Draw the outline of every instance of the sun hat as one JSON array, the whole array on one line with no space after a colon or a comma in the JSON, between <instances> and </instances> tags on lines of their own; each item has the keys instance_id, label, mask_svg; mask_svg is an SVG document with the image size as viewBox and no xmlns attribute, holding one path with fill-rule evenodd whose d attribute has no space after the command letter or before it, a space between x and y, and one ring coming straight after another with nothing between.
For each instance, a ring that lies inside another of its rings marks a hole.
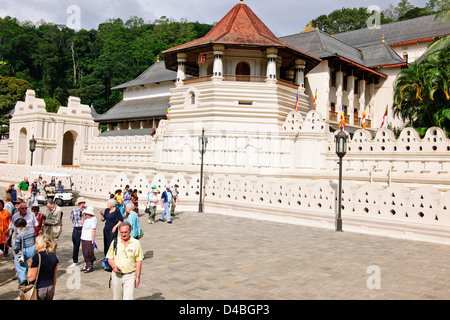
<instances>
[{"instance_id":1,"label":"sun hat","mask_svg":"<svg viewBox=\"0 0 450 320\"><path fill-rule=\"evenodd\" d=\"M89 215L95 215L94 208L93 206L89 206L82 212Z\"/></svg>"},{"instance_id":2,"label":"sun hat","mask_svg":"<svg viewBox=\"0 0 450 320\"><path fill-rule=\"evenodd\" d=\"M82 197L79 197L77 200L77 202L78 204L83 202L86 203L86 199Z\"/></svg>"},{"instance_id":3,"label":"sun hat","mask_svg":"<svg viewBox=\"0 0 450 320\"><path fill-rule=\"evenodd\" d=\"M159 193L159 190L155 188L154 187L152 191L158 193Z\"/></svg>"}]
</instances>

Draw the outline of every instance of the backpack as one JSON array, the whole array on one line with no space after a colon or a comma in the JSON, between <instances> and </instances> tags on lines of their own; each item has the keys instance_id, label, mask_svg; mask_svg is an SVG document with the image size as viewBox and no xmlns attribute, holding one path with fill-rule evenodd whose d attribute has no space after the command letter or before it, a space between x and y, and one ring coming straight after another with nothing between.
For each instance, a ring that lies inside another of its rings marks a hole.
<instances>
[{"instance_id":1,"label":"backpack","mask_svg":"<svg viewBox=\"0 0 450 320\"><path fill-rule=\"evenodd\" d=\"M108 262L108 258L105 257L102 261L102 269L108 272L112 272L112 268L110 264ZM114 249L114 253L116 256L117 252L117 237L113 239Z\"/></svg>"}]
</instances>

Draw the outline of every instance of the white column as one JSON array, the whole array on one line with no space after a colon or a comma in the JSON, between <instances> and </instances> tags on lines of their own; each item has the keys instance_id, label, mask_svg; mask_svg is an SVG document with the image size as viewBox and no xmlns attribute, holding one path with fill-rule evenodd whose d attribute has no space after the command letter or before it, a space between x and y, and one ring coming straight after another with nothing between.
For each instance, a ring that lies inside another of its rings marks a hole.
<instances>
[{"instance_id":1,"label":"white column","mask_svg":"<svg viewBox=\"0 0 450 320\"><path fill-rule=\"evenodd\" d=\"M364 80L360 80L358 81L359 89L359 106L360 104L359 112L359 116L362 117L362 114L364 110L365 104L365 95L366 81ZM368 110L366 110L366 118L368 114Z\"/></svg>"},{"instance_id":2,"label":"white column","mask_svg":"<svg viewBox=\"0 0 450 320\"><path fill-rule=\"evenodd\" d=\"M355 123L354 114L354 90L355 78L353 75L349 75L347 79L348 97L348 107L349 121L351 124L358 125L358 123Z\"/></svg>"},{"instance_id":3,"label":"white column","mask_svg":"<svg viewBox=\"0 0 450 320\"><path fill-rule=\"evenodd\" d=\"M177 79L176 84L177 86L181 86L183 84L183 80L186 78L185 69L185 64L187 60L187 54L185 53L178 53L177 56L178 67L177 72Z\"/></svg>"},{"instance_id":4,"label":"white column","mask_svg":"<svg viewBox=\"0 0 450 320\"><path fill-rule=\"evenodd\" d=\"M375 84L373 80L372 83L367 84L369 95L369 105L366 111L367 120L368 119L372 121L374 118L373 112L375 109L374 103L375 89ZM386 125L387 127L387 122ZM372 127L373 123L371 126Z\"/></svg>"},{"instance_id":5,"label":"white column","mask_svg":"<svg viewBox=\"0 0 450 320\"><path fill-rule=\"evenodd\" d=\"M342 105L343 85L343 72L341 71L337 71L336 74L336 110L338 122L339 122L340 116L340 114L342 110ZM347 112L347 110L344 111Z\"/></svg>"},{"instance_id":6,"label":"white column","mask_svg":"<svg viewBox=\"0 0 450 320\"><path fill-rule=\"evenodd\" d=\"M301 59L297 59L296 61L295 59L296 78L295 83L299 85L300 87L304 87L304 76L305 60Z\"/></svg>"},{"instance_id":7,"label":"white column","mask_svg":"<svg viewBox=\"0 0 450 320\"><path fill-rule=\"evenodd\" d=\"M271 47L266 50L267 54L268 63L267 64L267 71L266 75L267 77L266 82L271 83L276 83L276 66L277 52L279 51L275 48Z\"/></svg>"},{"instance_id":8,"label":"white column","mask_svg":"<svg viewBox=\"0 0 450 320\"><path fill-rule=\"evenodd\" d=\"M213 74L212 79L222 81L223 79L223 52L226 48L222 45L214 45L213 48L214 55Z\"/></svg>"}]
</instances>

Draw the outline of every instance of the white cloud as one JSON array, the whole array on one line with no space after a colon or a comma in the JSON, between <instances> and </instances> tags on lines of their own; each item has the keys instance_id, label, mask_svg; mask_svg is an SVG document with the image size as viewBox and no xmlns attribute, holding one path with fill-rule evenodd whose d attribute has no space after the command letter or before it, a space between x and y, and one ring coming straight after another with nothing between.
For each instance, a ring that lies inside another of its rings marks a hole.
<instances>
[{"instance_id":1,"label":"white cloud","mask_svg":"<svg viewBox=\"0 0 450 320\"><path fill-rule=\"evenodd\" d=\"M97 29L98 25L110 18L120 18L125 21L133 16L141 17L146 22L151 22L163 16L179 20L183 18L189 21L198 21L202 23L213 23L219 21L240 0L224 1L198 0L131 0L125 1L112 0L0 0L0 17L8 16L15 17L20 21L30 20L34 23L43 20L59 24L66 24L68 17L67 8L71 5L80 6L81 28L88 29ZM319 0L311 1L289 0L243 0L269 28L277 37L301 32L309 21L323 14L328 14L334 10L343 8L366 7L373 5L377 5L384 11L391 3L396 5L400 0ZM428 0L409 0L414 5L422 7L426 4Z\"/></svg>"}]
</instances>

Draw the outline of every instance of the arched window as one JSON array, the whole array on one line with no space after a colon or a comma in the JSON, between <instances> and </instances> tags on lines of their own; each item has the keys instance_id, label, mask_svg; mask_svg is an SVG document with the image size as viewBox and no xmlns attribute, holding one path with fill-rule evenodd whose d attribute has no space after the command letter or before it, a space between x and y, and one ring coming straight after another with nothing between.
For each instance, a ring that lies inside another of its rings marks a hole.
<instances>
[{"instance_id":1,"label":"arched window","mask_svg":"<svg viewBox=\"0 0 450 320\"><path fill-rule=\"evenodd\" d=\"M236 66L235 75L236 73L236 81L249 81L250 71L250 65L246 62L239 62Z\"/></svg>"}]
</instances>

